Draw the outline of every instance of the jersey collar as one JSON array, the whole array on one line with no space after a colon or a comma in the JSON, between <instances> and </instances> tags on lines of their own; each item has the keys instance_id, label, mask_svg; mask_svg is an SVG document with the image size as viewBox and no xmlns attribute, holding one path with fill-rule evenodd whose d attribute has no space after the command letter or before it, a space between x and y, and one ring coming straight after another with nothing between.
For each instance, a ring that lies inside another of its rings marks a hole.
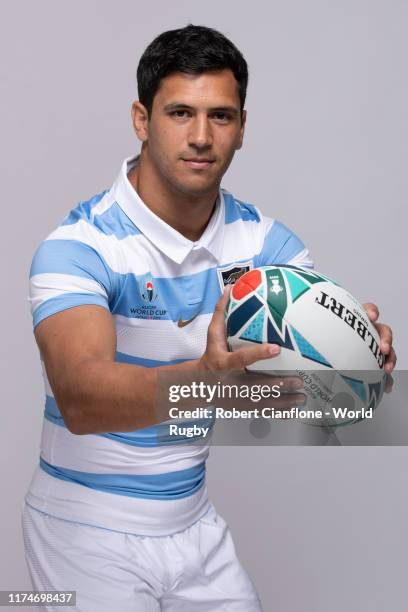
<instances>
[{"instance_id":1,"label":"jersey collar","mask_svg":"<svg viewBox=\"0 0 408 612\"><path fill-rule=\"evenodd\" d=\"M135 166L139 156L125 158L118 176L112 187L113 196L118 204L138 229L158 248L166 255L178 264L182 263L190 252L201 248L205 249L219 262L223 242L225 209L225 205L222 190L220 190L214 212L204 232L197 242L191 241L165 222L147 207L129 181L127 175L131 168Z\"/></svg>"}]
</instances>

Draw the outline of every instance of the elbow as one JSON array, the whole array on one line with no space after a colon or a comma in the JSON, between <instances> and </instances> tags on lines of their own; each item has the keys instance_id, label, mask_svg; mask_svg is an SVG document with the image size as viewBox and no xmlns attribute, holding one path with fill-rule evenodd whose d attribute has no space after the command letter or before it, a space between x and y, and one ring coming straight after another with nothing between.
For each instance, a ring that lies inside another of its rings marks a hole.
<instances>
[{"instance_id":1,"label":"elbow","mask_svg":"<svg viewBox=\"0 0 408 612\"><path fill-rule=\"evenodd\" d=\"M76 435L83 435L92 433L86 425L85 412L84 408L78 401L72 402L65 400L59 400L57 403L65 425L69 432Z\"/></svg>"},{"instance_id":2,"label":"elbow","mask_svg":"<svg viewBox=\"0 0 408 612\"><path fill-rule=\"evenodd\" d=\"M87 430L81 422L81 421L77 419L73 419L70 417L69 419L64 417L64 421L67 428L69 432L75 435L83 435L91 433L91 432Z\"/></svg>"}]
</instances>

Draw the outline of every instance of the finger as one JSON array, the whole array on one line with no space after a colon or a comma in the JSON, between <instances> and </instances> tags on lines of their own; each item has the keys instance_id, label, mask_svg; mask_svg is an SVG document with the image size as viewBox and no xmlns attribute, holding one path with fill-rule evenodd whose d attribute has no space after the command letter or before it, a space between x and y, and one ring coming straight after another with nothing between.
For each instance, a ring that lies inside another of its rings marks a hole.
<instances>
[{"instance_id":1,"label":"finger","mask_svg":"<svg viewBox=\"0 0 408 612\"><path fill-rule=\"evenodd\" d=\"M371 303L366 303L362 305L364 309L368 315L370 320L373 322L377 320L379 316L379 310L377 306L375 304Z\"/></svg>"},{"instance_id":2,"label":"finger","mask_svg":"<svg viewBox=\"0 0 408 612\"><path fill-rule=\"evenodd\" d=\"M387 374L391 374L391 373L394 369L397 361L397 357L394 349L391 346L391 349L385 360L384 369Z\"/></svg>"},{"instance_id":3,"label":"finger","mask_svg":"<svg viewBox=\"0 0 408 612\"><path fill-rule=\"evenodd\" d=\"M232 286L230 285L226 285L223 290L222 296L221 296L216 305L215 311L218 307L218 310L222 312L225 310L230 294Z\"/></svg>"},{"instance_id":4,"label":"finger","mask_svg":"<svg viewBox=\"0 0 408 612\"><path fill-rule=\"evenodd\" d=\"M373 323L378 332L380 337L380 349L382 353L386 355L389 354L392 347L393 335L391 328L387 325L380 323Z\"/></svg>"},{"instance_id":5,"label":"finger","mask_svg":"<svg viewBox=\"0 0 408 612\"><path fill-rule=\"evenodd\" d=\"M261 370L262 364L260 364L260 370L255 370L251 369L247 370L245 374L241 375L242 381L248 383L243 376L250 376L249 384L263 384L271 386L278 385L281 391L285 393L303 388L304 384L302 378L296 375L290 376L277 376L274 374L269 374L267 370Z\"/></svg>"},{"instance_id":6,"label":"finger","mask_svg":"<svg viewBox=\"0 0 408 612\"><path fill-rule=\"evenodd\" d=\"M278 376L262 369L262 363L261 361L259 370L250 369L226 371L222 379L224 383L238 385L247 385L251 386L256 385L265 385L270 387L277 385L282 393L286 393L302 389L304 385L302 378L296 375L292 375Z\"/></svg>"},{"instance_id":7,"label":"finger","mask_svg":"<svg viewBox=\"0 0 408 612\"><path fill-rule=\"evenodd\" d=\"M226 286L224 289L222 294L220 298L217 303L216 303L212 320L221 318L224 319L225 311L228 302L231 286Z\"/></svg>"},{"instance_id":8,"label":"finger","mask_svg":"<svg viewBox=\"0 0 408 612\"><path fill-rule=\"evenodd\" d=\"M385 393L391 393L393 387L394 381L393 377L389 374L387 374L385 385L384 389Z\"/></svg>"},{"instance_id":9,"label":"finger","mask_svg":"<svg viewBox=\"0 0 408 612\"><path fill-rule=\"evenodd\" d=\"M223 293L221 297L218 301L215 307L214 312L210 324L208 328L208 335L212 338L225 343L225 310L228 302L230 290L230 285L224 288Z\"/></svg>"},{"instance_id":10,"label":"finger","mask_svg":"<svg viewBox=\"0 0 408 612\"><path fill-rule=\"evenodd\" d=\"M243 369L256 362L277 356L280 352L280 346L273 344L267 344L262 344L249 347L243 347L231 353L226 356L226 369Z\"/></svg>"}]
</instances>

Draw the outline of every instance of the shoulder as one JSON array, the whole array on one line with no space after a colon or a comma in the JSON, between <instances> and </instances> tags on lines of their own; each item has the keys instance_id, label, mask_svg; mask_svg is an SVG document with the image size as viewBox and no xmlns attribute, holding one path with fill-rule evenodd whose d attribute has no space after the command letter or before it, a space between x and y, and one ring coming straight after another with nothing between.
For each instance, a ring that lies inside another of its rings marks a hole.
<instances>
[{"instance_id":1,"label":"shoulder","mask_svg":"<svg viewBox=\"0 0 408 612\"><path fill-rule=\"evenodd\" d=\"M278 219L270 218L265 217L267 229L268 238L270 238L276 242L284 245L288 240L293 239L299 239L296 233L285 224Z\"/></svg>"},{"instance_id":2,"label":"shoulder","mask_svg":"<svg viewBox=\"0 0 408 612\"><path fill-rule=\"evenodd\" d=\"M104 206L109 198L109 190L104 190L87 200L82 200L73 208L70 211L63 220L61 225L72 225L80 221L93 222L95 216L101 208L101 205L105 210L106 206Z\"/></svg>"},{"instance_id":3,"label":"shoulder","mask_svg":"<svg viewBox=\"0 0 408 612\"><path fill-rule=\"evenodd\" d=\"M30 270L30 278L45 273L61 274L84 277L90 274L105 279L109 273L117 268L118 251L117 244L130 232L124 227L124 223L128 223L135 229L128 218L123 221L120 217L120 210L113 197L110 190L105 190L89 199L81 201L71 210L57 227L47 235L34 252Z\"/></svg>"},{"instance_id":4,"label":"shoulder","mask_svg":"<svg viewBox=\"0 0 408 612\"><path fill-rule=\"evenodd\" d=\"M88 234L90 227L97 233L109 236L114 236L120 240L130 235L140 233L138 229L125 214L115 199L112 190L105 190L100 193L87 200L82 201L69 212L61 223L60 228L65 227L68 233L70 228L74 230L80 227Z\"/></svg>"},{"instance_id":5,"label":"shoulder","mask_svg":"<svg viewBox=\"0 0 408 612\"><path fill-rule=\"evenodd\" d=\"M225 224L239 223L247 229L253 228L262 240L266 239L271 240L282 247L288 240L300 240L295 232L278 219L265 215L259 207L252 203L247 202L237 198L229 191L222 189L225 206Z\"/></svg>"},{"instance_id":6,"label":"shoulder","mask_svg":"<svg viewBox=\"0 0 408 612\"><path fill-rule=\"evenodd\" d=\"M221 190L224 199L225 207L225 223L228 224L238 221L260 223L262 220L263 216L258 207L235 197L232 193L225 189Z\"/></svg>"},{"instance_id":7,"label":"shoulder","mask_svg":"<svg viewBox=\"0 0 408 612\"><path fill-rule=\"evenodd\" d=\"M95 262L102 259L105 264L112 268L116 269L122 241L129 236L141 233L138 229L126 215L115 200L112 190L105 190L87 200L81 201L73 208L69 212L58 226L46 236L35 251L33 259L33 265L48 259L52 259L59 262L62 267L65 262L74 260L79 261Z\"/></svg>"},{"instance_id":8,"label":"shoulder","mask_svg":"<svg viewBox=\"0 0 408 612\"><path fill-rule=\"evenodd\" d=\"M258 251L254 259L254 265L292 264L311 268L314 264L310 258L309 251L299 236L290 228L280 220L264 215L257 205L240 200L227 190L222 189L225 205L225 224L238 224L246 229L241 232L247 234L249 229Z\"/></svg>"},{"instance_id":9,"label":"shoulder","mask_svg":"<svg viewBox=\"0 0 408 612\"><path fill-rule=\"evenodd\" d=\"M239 199L225 189L221 189L224 198L225 206L225 220L226 224L233 223L237 221L247 222L251 222L259 225L259 230L265 235L273 231L273 235L280 240L286 240L296 235L291 229L279 220L265 215L257 205Z\"/></svg>"},{"instance_id":10,"label":"shoulder","mask_svg":"<svg viewBox=\"0 0 408 612\"><path fill-rule=\"evenodd\" d=\"M270 219L266 226L266 230L261 250L258 257L258 265L296 265L300 267L304 267L313 268L313 262L310 257L309 251L300 237L286 225L280 221L275 219Z\"/></svg>"},{"instance_id":11,"label":"shoulder","mask_svg":"<svg viewBox=\"0 0 408 612\"><path fill-rule=\"evenodd\" d=\"M84 304L101 306L109 310L109 302L116 296L118 286L117 261L118 257L117 238L113 235L117 226L114 216L109 217L114 203L108 191L104 191L88 200L83 201L70 211L58 227L47 236L40 244L33 255L29 275L29 301L33 317L34 328L43 319L63 310Z\"/></svg>"}]
</instances>

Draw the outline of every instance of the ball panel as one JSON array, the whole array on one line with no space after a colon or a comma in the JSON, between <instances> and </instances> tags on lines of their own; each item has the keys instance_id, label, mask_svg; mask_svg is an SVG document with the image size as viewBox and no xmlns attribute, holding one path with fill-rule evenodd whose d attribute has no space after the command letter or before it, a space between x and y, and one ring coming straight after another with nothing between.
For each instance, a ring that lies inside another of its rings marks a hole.
<instances>
[{"instance_id":1,"label":"ball panel","mask_svg":"<svg viewBox=\"0 0 408 612\"><path fill-rule=\"evenodd\" d=\"M343 375L342 376L343 380L347 383L361 400L361 401L366 402L367 400L367 394L366 389L362 381Z\"/></svg>"},{"instance_id":2,"label":"ball panel","mask_svg":"<svg viewBox=\"0 0 408 612\"><path fill-rule=\"evenodd\" d=\"M267 336L266 340L268 343L277 344L282 347L293 350L293 344L290 337L288 328L285 324L284 334L280 330L278 331L269 317L268 316L267 327Z\"/></svg>"},{"instance_id":3,"label":"ball panel","mask_svg":"<svg viewBox=\"0 0 408 612\"><path fill-rule=\"evenodd\" d=\"M260 343L264 343L264 328L265 312L265 308L262 309L245 329L243 333L240 334L240 338L248 340L252 342Z\"/></svg>"},{"instance_id":4,"label":"ball panel","mask_svg":"<svg viewBox=\"0 0 408 612\"><path fill-rule=\"evenodd\" d=\"M283 328L283 324L282 320L285 315L288 303L285 282L282 272L277 268L274 268L265 270L266 280L267 300L271 314L276 324L281 332Z\"/></svg>"},{"instance_id":5,"label":"ball panel","mask_svg":"<svg viewBox=\"0 0 408 612\"><path fill-rule=\"evenodd\" d=\"M332 367L330 363L292 326L290 328L295 339L298 347L302 356L313 361L327 366L328 367Z\"/></svg>"},{"instance_id":6,"label":"ball panel","mask_svg":"<svg viewBox=\"0 0 408 612\"><path fill-rule=\"evenodd\" d=\"M254 295L245 300L245 301L231 312L227 318L227 336L230 337L235 336L240 330L257 311L263 307L263 302Z\"/></svg>"},{"instance_id":7,"label":"ball panel","mask_svg":"<svg viewBox=\"0 0 408 612\"><path fill-rule=\"evenodd\" d=\"M293 273L288 270L284 272L289 286L292 299L292 304L307 291L310 289L310 285L305 283L301 278L297 276Z\"/></svg>"},{"instance_id":8,"label":"ball panel","mask_svg":"<svg viewBox=\"0 0 408 612\"><path fill-rule=\"evenodd\" d=\"M256 289L262 282L262 277L261 273L259 269L255 269L246 273L239 278L237 282L233 285L232 292L232 296L237 300L241 299Z\"/></svg>"}]
</instances>

